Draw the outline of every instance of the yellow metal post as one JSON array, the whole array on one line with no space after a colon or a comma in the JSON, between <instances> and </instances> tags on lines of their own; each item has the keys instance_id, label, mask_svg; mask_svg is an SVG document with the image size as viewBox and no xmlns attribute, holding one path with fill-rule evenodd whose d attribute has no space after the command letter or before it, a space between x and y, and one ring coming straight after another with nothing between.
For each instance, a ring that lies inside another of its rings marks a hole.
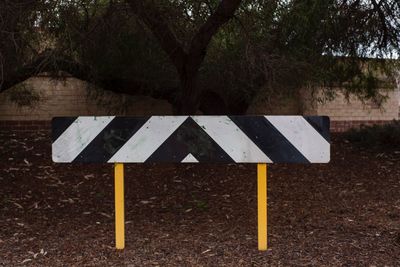
<instances>
[{"instance_id":1,"label":"yellow metal post","mask_svg":"<svg viewBox=\"0 0 400 267\"><path fill-rule=\"evenodd\" d=\"M263 163L258 163L257 169L258 179L258 188L257 192L258 204L258 248L261 252L267 250L267 164Z\"/></svg>"},{"instance_id":2,"label":"yellow metal post","mask_svg":"<svg viewBox=\"0 0 400 267\"><path fill-rule=\"evenodd\" d=\"M114 167L115 189L115 226L116 248L119 249L124 249L125 245L125 233L124 210L124 165L121 163L116 163Z\"/></svg>"}]
</instances>

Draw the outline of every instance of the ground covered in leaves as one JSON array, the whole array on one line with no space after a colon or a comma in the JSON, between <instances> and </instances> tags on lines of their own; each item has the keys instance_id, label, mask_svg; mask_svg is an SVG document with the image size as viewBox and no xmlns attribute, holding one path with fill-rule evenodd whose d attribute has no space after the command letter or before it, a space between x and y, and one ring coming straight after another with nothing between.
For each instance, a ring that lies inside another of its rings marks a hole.
<instances>
[{"instance_id":1,"label":"ground covered in leaves","mask_svg":"<svg viewBox=\"0 0 400 267\"><path fill-rule=\"evenodd\" d=\"M126 248L123 252L114 250L113 195L113 165L55 164L51 162L50 140L48 132L17 133L1 132L0 140L0 266L364 266L400 266L400 151L381 152L361 150L353 147L338 135L334 137L331 163L326 165L271 165L269 169L268 190L269 249L266 253L257 251L256 190L256 165L162 165L134 164L127 165L125 181L126 189Z\"/></svg>"}]
</instances>

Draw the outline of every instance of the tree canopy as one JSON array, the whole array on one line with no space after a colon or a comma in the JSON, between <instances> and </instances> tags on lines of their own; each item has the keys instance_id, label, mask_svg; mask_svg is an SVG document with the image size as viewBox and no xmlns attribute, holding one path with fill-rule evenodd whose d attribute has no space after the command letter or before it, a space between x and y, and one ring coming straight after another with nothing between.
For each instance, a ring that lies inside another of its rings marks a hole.
<instances>
[{"instance_id":1,"label":"tree canopy","mask_svg":"<svg viewBox=\"0 0 400 267\"><path fill-rule=\"evenodd\" d=\"M383 58L394 58L400 53L400 2L396 0L217 0L194 1L174 0L165 1L145 0L5 0L0 2L0 92L40 72L49 72L55 75L66 72L102 88L130 94L146 94L158 98L166 99L174 105L177 113L193 114L199 108L207 114L226 113L243 113L259 90L268 90L273 94L279 92L292 92L302 87L320 85L345 87L346 93L353 93L365 100L378 96L377 85L383 73L390 78L393 62Z\"/></svg>"}]
</instances>

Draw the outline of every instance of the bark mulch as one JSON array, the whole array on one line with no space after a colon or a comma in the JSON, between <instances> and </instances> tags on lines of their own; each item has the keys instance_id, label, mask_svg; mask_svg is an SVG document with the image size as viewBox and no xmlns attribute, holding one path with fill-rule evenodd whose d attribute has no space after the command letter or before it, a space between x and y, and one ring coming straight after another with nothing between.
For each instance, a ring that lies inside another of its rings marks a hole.
<instances>
[{"instance_id":1,"label":"bark mulch","mask_svg":"<svg viewBox=\"0 0 400 267\"><path fill-rule=\"evenodd\" d=\"M364 151L353 147L340 136L334 136L331 163L323 165L270 165L268 179L268 215L269 251L260 253L257 249L256 165L130 164L126 166L125 182L126 212L126 248L123 252L114 250L113 191L113 165L55 164L51 162L50 139L48 132L0 132L0 266L400 266L400 152Z\"/></svg>"}]
</instances>

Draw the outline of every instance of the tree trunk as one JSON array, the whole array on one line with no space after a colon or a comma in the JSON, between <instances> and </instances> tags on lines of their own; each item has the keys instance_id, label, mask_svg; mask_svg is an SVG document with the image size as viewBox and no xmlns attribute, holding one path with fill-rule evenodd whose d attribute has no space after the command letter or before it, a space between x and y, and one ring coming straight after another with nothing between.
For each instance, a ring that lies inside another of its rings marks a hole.
<instances>
[{"instance_id":1,"label":"tree trunk","mask_svg":"<svg viewBox=\"0 0 400 267\"><path fill-rule=\"evenodd\" d=\"M200 102L200 96L201 88L197 87L197 78L201 62L189 56L186 56L182 67L178 68L178 73L179 73L181 93L178 99L178 108L177 113L180 115L194 115L198 109Z\"/></svg>"},{"instance_id":2,"label":"tree trunk","mask_svg":"<svg viewBox=\"0 0 400 267\"><path fill-rule=\"evenodd\" d=\"M195 114L200 104L200 90L196 86L196 80L200 65L203 61L206 54L208 45L212 38L217 32L220 27L231 19L238 8L242 0L224 0L220 1L215 11L211 14L203 25L199 29L192 39L190 45L186 51L166 22L162 13L152 1L126 0L130 5L133 12L150 28L154 35L158 40L161 46L177 69L180 79L181 94L177 103L177 113L189 115Z\"/></svg>"},{"instance_id":3,"label":"tree trunk","mask_svg":"<svg viewBox=\"0 0 400 267\"><path fill-rule=\"evenodd\" d=\"M200 103L199 102L198 92L197 92L195 79L192 77L188 77L188 78L181 82L182 93L179 102L179 106L178 113L181 115L194 115L196 112Z\"/></svg>"},{"instance_id":4,"label":"tree trunk","mask_svg":"<svg viewBox=\"0 0 400 267\"><path fill-rule=\"evenodd\" d=\"M199 94L196 85L195 80L192 78L188 78L188 79L182 82L182 93L180 97L178 110L178 114L181 115L194 115L197 111L200 104Z\"/></svg>"}]
</instances>

